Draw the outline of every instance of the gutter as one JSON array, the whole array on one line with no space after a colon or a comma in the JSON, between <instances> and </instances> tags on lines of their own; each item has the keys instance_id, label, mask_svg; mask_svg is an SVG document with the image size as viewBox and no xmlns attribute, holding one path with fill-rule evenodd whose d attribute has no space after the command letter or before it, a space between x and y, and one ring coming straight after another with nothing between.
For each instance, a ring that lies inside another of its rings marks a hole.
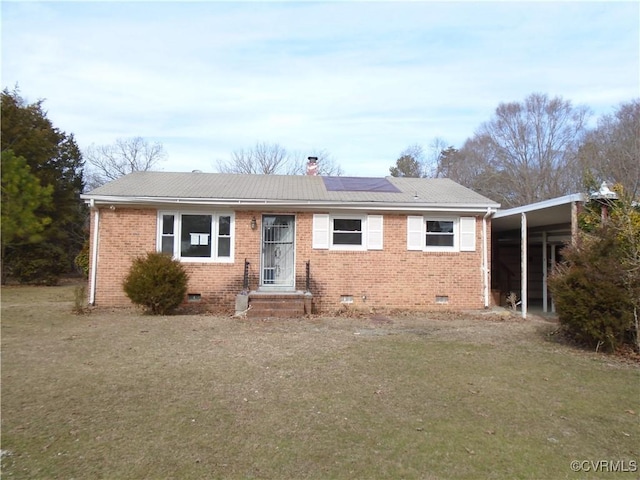
<instances>
[{"instance_id":1,"label":"gutter","mask_svg":"<svg viewBox=\"0 0 640 480\"><path fill-rule=\"evenodd\" d=\"M402 212L413 211L420 212L424 211L449 213L456 212L482 213L493 207L486 204L468 204L462 203L454 204L406 202L402 203L376 202L353 202L338 200L327 201L309 200L304 201L296 200L241 199L214 199L155 197L85 196L82 197L88 203L107 205L134 205L153 206L165 208L169 206L178 206L182 207L195 206L218 206L234 208L266 208L285 208L289 210L295 208L301 211L322 209L358 211L362 210L375 211L395 211ZM495 208L499 207L499 204L495 204Z\"/></svg>"}]
</instances>

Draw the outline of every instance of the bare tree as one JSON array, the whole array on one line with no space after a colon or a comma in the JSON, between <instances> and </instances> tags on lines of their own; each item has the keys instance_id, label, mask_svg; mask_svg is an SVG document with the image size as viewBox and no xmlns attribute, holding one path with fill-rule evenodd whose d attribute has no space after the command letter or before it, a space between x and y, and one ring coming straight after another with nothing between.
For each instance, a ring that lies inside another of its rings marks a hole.
<instances>
[{"instance_id":1,"label":"bare tree","mask_svg":"<svg viewBox=\"0 0 640 480\"><path fill-rule=\"evenodd\" d=\"M218 168L221 173L265 174L273 174L282 173L287 174L287 159L288 155L286 149L278 144L271 144L264 142L258 143L251 149L242 149L233 151L230 162L218 161Z\"/></svg>"},{"instance_id":2,"label":"bare tree","mask_svg":"<svg viewBox=\"0 0 640 480\"><path fill-rule=\"evenodd\" d=\"M131 138L120 138L110 145L91 145L84 153L87 170L86 180L88 189L92 189L132 172L153 170L159 163L167 158L162 143L150 143L141 137L133 137Z\"/></svg>"},{"instance_id":3,"label":"bare tree","mask_svg":"<svg viewBox=\"0 0 640 480\"><path fill-rule=\"evenodd\" d=\"M389 168L390 176L399 177L411 177L420 178L437 176L438 159L441 152L447 145L445 140L439 137L435 137L429 145L427 153L421 144L414 144L410 145L401 152L394 166Z\"/></svg>"},{"instance_id":4,"label":"bare tree","mask_svg":"<svg viewBox=\"0 0 640 480\"><path fill-rule=\"evenodd\" d=\"M464 184L481 192L508 207L518 206L551 198L578 191L582 185L577 159L578 148L584 138L589 111L586 107L573 107L570 102L558 97L550 99L547 95L534 93L527 97L523 103L504 103L499 105L492 120L482 125L471 140L466 141L456 162L459 167L463 161L472 163L459 170Z\"/></svg>"},{"instance_id":5,"label":"bare tree","mask_svg":"<svg viewBox=\"0 0 640 480\"><path fill-rule=\"evenodd\" d=\"M480 129L490 140L495 151L498 168L504 174L502 179L507 192L513 193L513 199L504 194L505 201L513 205L520 205L543 200L569 193L578 189L581 180L576 175L576 152L585 132L587 113L586 108L573 108L571 103L560 98L549 99L546 95L532 94L522 104L516 103L502 104L497 108L495 118Z\"/></svg>"},{"instance_id":6,"label":"bare tree","mask_svg":"<svg viewBox=\"0 0 640 480\"><path fill-rule=\"evenodd\" d=\"M428 154L424 157L423 166L423 177L437 177L438 168L440 156L443 151L448 148L454 148L446 142L446 140L441 137L434 137L429 145Z\"/></svg>"},{"instance_id":7,"label":"bare tree","mask_svg":"<svg viewBox=\"0 0 640 480\"><path fill-rule=\"evenodd\" d=\"M318 158L318 175L342 175L342 170L326 150L314 150L306 155L300 152L289 152L279 144L272 144L264 142L260 142L250 149L241 149L233 152L229 161L218 160L217 165L218 172L227 173L256 174L273 174L298 175L306 173L307 156L314 156Z\"/></svg>"},{"instance_id":8,"label":"bare tree","mask_svg":"<svg viewBox=\"0 0 640 480\"><path fill-rule=\"evenodd\" d=\"M600 119L596 128L587 135L584 145L580 148L580 160L583 168L593 176L593 180L598 184L603 181L607 181L611 185L618 184L622 185L625 192L633 198L637 198L640 194L640 99L636 99L628 103L621 104L613 115L606 115Z\"/></svg>"},{"instance_id":9,"label":"bare tree","mask_svg":"<svg viewBox=\"0 0 640 480\"><path fill-rule=\"evenodd\" d=\"M491 140L485 136L478 135L467 140L460 150L450 146L441 151L437 161L435 176L442 178L449 178L489 198L503 202L505 197L511 194L502 189L502 175L496 164L496 157Z\"/></svg>"}]
</instances>

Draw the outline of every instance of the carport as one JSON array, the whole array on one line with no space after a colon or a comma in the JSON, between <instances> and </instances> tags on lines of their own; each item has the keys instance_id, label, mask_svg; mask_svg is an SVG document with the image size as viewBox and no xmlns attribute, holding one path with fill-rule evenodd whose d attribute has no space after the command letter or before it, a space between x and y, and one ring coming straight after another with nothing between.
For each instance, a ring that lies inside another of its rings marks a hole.
<instances>
[{"instance_id":1,"label":"carport","mask_svg":"<svg viewBox=\"0 0 640 480\"><path fill-rule=\"evenodd\" d=\"M584 200L584 194L569 195L510 209L497 211L492 220L492 290L495 302L500 305L506 305L506 296L513 292L519 297L522 317L526 318L529 309L535 309L544 313L555 312L555 307L549 294L547 279L554 265L561 260L561 248L571 242L578 230L577 216L578 211Z\"/></svg>"}]
</instances>

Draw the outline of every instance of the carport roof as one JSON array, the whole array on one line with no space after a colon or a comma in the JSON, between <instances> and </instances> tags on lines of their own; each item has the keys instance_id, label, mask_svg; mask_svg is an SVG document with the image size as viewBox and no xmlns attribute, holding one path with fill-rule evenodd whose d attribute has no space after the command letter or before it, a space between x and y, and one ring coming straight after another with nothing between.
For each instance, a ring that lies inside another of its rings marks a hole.
<instances>
[{"instance_id":1,"label":"carport roof","mask_svg":"<svg viewBox=\"0 0 640 480\"><path fill-rule=\"evenodd\" d=\"M492 223L492 229L496 232L503 232L513 230L517 230L521 228L521 214L525 213L527 217L527 224L528 228L542 227L556 225L567 224L571 224L571 210L573 202L580 202L584 200L584 194L572 194L565 196L510 209L500 210L495 214Z\"/></svg>"}]
</instances>

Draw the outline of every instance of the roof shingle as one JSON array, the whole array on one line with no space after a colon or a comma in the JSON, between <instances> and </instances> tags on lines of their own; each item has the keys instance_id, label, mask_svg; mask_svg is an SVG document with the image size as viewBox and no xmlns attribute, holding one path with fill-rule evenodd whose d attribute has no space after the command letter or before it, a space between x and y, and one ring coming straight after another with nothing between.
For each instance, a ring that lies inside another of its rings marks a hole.
<instances>
[{"instance_id":1,"label":"roof shingle","mask_svg":"<svg viewBox=\"0 0 640 480\"><path fill-rule=\"evenodd\" d=\"M437 205L474 205L496 208L497 204L489 199L448 179L435 178L384 177L399 191L328 191L322 176L262 175L173 172L134 172L97 188L82 197L86 199L101 197L116 197L158 199L240 200L249 200L319 202L375 202L395 204L416 203L414 202Z\"/></svg>"}]
</instances>

